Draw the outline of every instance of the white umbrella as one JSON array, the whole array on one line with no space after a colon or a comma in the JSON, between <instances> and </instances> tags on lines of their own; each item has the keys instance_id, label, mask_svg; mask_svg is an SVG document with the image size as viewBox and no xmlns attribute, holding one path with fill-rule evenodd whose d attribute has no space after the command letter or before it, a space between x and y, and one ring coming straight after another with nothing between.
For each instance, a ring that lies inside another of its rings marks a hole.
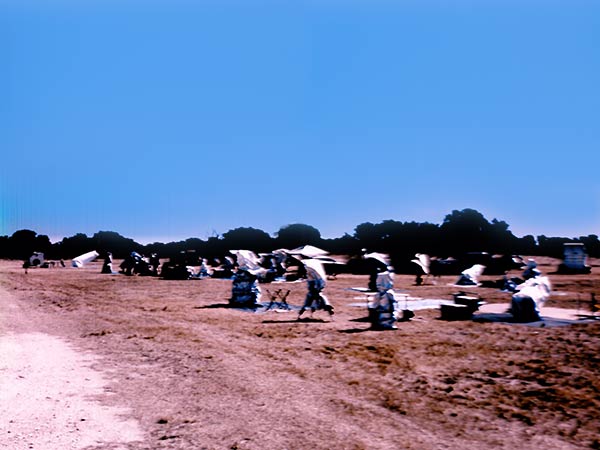
<instances>
[{"instance_id":1,"label":"white umbrella","mask_svg":"<svg viewBox=\"0 0 600 450\"><path fill-rule=\"evenodd\" d=\"M365 260L366 259L373 259L379 262L385 266L390 266L389 255L381 253L375 252L371 252L373 253L368 253L364 255Z\"/></svg>"},{"instance_id":2,"label":"white umbrella","mask_svg":"<svg viewBox=\"0 0 600 450\"><path fill-rule=\"evenodd\" d=\"M323 250L311 245L305 245L288 251L289 254L294 255L300 255L306 258L315 258L320 256L324 256L330 253L324 250Z\"/></svg>"}]
</instances>

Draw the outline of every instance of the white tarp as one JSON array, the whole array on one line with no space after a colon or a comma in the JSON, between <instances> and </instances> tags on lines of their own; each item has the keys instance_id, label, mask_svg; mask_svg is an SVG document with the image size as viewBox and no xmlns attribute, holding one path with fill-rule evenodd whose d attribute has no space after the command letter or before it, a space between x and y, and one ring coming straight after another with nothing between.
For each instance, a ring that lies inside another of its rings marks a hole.
<instances>
[{"instance_id":1,"label":"white tarp","mask_svg":"<svg viewBox=\"0 0 600 450\"><path fill-rule=\"evenodd\" d=\"M81 255L77 257L72 260L72 266L78 268L96 259L99 255L99 253L95 251L91 251L89 252Z\"/></svg>"},{"instance_id":2,"label":"white tarp","mask_svg":"<svg viewBox=\"0 0 600 450\"><path fill-rule=\"evenodd\" d=\"M548 277L544 276L538 276L529 279L517 286L517 293L513 296L529 296L535 301L537 306L542 306L549 297L551 290L551 284Z\"/></svg>"},{"instance_id":3,"label":"white tarp","mask_svg":"<svg viewBox=\"0 0 600 450\"><path fill-rule=\"evenodd\" d=\"M479 282L478 280L485 270L485 266L480 264L476 264L468 269L464 270L458 280L455 284L457 285L466 286L472 285L473 286L478 286Z\"/></svg>"},{"instance_id":4,"label":"white tarp","mask_svg":"<svg viewBox=\"0 0 600 450\"><path fill-rule=\"evenodd\" d=\"M250 271L254 271L261 270L260 261L259 257L253 252L249 250L230 250L230 252L236 256L237 264L240 269Z\"/></svg>"},{"instance_id":5,"label":"white tarp","mask_svg":"<svg viewBox=\"0 0 600 450\"><path fill-rule=\"evenodd\" d=\"M298 255L307 258L314 258L326 256L330 253L324 250L323 250L311 245L305 245L288 251L290 255L296 256Z\"/></svg>"}]
</instances>

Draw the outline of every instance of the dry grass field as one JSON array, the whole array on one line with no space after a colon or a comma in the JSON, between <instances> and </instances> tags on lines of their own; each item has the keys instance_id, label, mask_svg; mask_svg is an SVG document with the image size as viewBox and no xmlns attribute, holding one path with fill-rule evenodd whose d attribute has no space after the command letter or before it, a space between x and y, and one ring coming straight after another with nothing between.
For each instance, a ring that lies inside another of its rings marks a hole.
<instances>
[{"instance_id":1,"label":"dry grass field","mask_svg":"<svg viewBox=\"0 0 600 450\"><path fill-rule=\"evenodd\" d=\"M368 330L365 307L355 305L363 300L348 287L367 285L367 276L341 275L328 282L325 292L337 310L333 322L325 312L316 312L312 321L296 321L296 312L248 312L224 307L230 294L231 281L212 279L178 281L100 274L100 261L79 269L30 269L26 275L18 262L0 260L1 303L12 302L12 309L2 308L4 331L38 331L65 338L77 348L102 356L95 368L110 373L112 395L102 401L128 406L146 434L144 440L118 447L105 445L101 448L166 449L553 449L600 448L600 321L552 327L473 321L441 321L438 309L418 310L411 321L398 323L398 330L382 332ZM547 306L588 310L590 293L600 294L600 268L594 267L592 275L553 275L558 261L538 257L542 272L550 276L555 292ZM416 297L451 300L456 277L446 277L414 287L414 276L397 275L396 289ZM307 288L303 282L284 285L261 285L262 289L290 288L289 304L301 306ZM471 288L489 303L509 302L510 295L493 288Z\"/></svg>"}]
</instances>

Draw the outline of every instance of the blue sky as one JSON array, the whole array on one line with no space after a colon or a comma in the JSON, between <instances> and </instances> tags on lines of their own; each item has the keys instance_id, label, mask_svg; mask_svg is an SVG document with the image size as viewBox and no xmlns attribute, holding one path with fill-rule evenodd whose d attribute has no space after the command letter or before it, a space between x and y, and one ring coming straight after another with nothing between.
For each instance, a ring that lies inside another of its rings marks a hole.
<instances>
[{"instance_id":1,"label":"blue sky","mask_svg":"<svg viewBox=\"0 0 600 450\"><path fill-rule=\"evenodd\" d=\"M357 224L388 219L439 223L454 209L474 208L489 219L505 220L516 235L576 236L600 233L600 50L600 3L595 1L359 1L89 1L0 0L0 147L2 154L0 189L0 236L26 227L56 239L80 232L115 231L143 242L208 236L247 225L273 233L288 223L305 223L317 227L325 238L351 234Z\"/></svg>"}]
</instances>

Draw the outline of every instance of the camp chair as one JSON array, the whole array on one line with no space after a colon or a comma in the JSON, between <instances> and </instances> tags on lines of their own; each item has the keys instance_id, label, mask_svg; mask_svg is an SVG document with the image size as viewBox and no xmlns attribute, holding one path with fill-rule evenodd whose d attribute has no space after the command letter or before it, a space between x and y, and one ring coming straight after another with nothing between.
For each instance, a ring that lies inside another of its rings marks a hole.
<instances>
[{"instance_id":1,"label":"camp chair","mask_svg":"<svg viewBox=\"0 0 600 450\"><path fill-rule=\"evenodd\" d=\"M266 311L270 310L273 306L277 306L277 308L285 309L286 310L290 310L291 308L287 302L287 297L290 293L289 289L283 294L283 289L279 289L272 293L268 289L266 291L270 298L270 302L267 307Z\"/></svg>"}]
</instances>

